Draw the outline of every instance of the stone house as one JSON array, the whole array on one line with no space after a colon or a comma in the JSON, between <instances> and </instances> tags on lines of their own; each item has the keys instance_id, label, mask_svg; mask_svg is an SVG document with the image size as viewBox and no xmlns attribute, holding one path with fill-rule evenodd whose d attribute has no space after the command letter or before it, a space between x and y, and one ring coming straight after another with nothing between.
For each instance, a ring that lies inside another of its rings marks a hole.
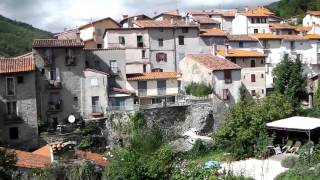
<instances>
[{"instance_id":1,"label":"stone house","mask_svg":"<svg viewBox=\"0 0 320 180\"><path fill-rule=\"evenodd\" d=\"M207 49L207 47L210 51L213 45L217 45L217 47L224 47L227 41L227 36L223 30L215 28L211 28L213 29L201 29L199 34L201 47L203 47L203 49Z\"/></svg>"},{"instance_id":2,"label":"stone house","mask_svg":"<svg viewBox=\"0 0 320 180\"><path fill-rule=\"evenodd\" d=\"M306 15L303 19L303 26L311 27L312 26L316 25L320 25L320 11L314 11L308 10L310 11L307 11Z\"/></svg>"},{"instance_id":3,"label":"stone house","mask_svg":"<svg viewBox=\"0 0 320 180\"><path fill-rule=\"evenodd\" d=\"M120 24L111 18L108 17L103 19L97 20L81 26L78 28L80 33L80 37L85 43L85 48L93 49L95 48L99 48L99 49L104 47L103 42L104 44L103 35L105 29L110 28L119 28L121 27Z\"/></svg>"},{"instance_id":4,"label":"stone house","mask_svg":"<svg viewBox=\"0 0 320 180\"><path fill-rule=\"evenodd\" d=\"M279 23L281 20L281 18L276 17L271 11L265 8L261 7L257 7L253 8L247 8L243 11L241 11L238 13L236 13L235 17L232 21L232 34L247 34L266 33L270 33L271 31L270 30L269 23Z\"/></svg>"},{"instance_id":5,"label":"stone house","mask_svg":"<svg viewBox=\"0 0 320 180\"><path fill-rule=\"evenodd\" d=\"M139 14L141 15L130 16L130 17L127 15L123 15L123 17L121 21L118 23L120 24L122 28L128 28L133 27L133 23L132 22L136 20L152 20L151 18L144 14Z\"/></svg>"},{"instance_id":6,"label":"stone house","mask_svg":"<svg viewBox=\"0 0 320 180\"><path fill-rule=\"evenodd\" d=\"M179 10L174 11L164 12L163 12L159 14L154 17L153 16L153 20L161 21L165 20L169 21L173 20L171 21L179 21L183 20L183 17L180 15Z\"/></svg>"},{"instance_id":7,"label":"stone house","mask_svg":"<svg viewBox=\"0 0 320 180\"><path fill-rule=\"evenodd\" d=\"M38 126L36 90L36 81L35 64L32 53L30 53L13 58L0 58L0 141L10 145L26 149L31 149L37 147L38 143Z\"/></svg>"},{"instance_id":8,"label":"stone house","mask_svg":"<svg viewBox=\"0 0 320 180\"><path fill-rule=\"evenodd\" d=\"M227 44L230 45L231 48L237 48L251 50L261 49L260 43L259 43L258 39L251 35L228 35L227 38Z\"/></svg>"},{"instance_id":9,"label":"stone house","mask_svg":"<svg viewBox=\"0 0 320 180\"><path fill-rule=\"evenodd\" d=\"M184 59L180 61L181 83L182 89L186 86L191 83L204 83L213 87L213 93L228 104L231 104L239 101L239 89L241 86L241 67L226 59L210 54L188 54Z\"/></svg>"},{"instance_id":10,"label":"stone house","mask_svg":"<svg viewBox=\"0 0 320 180\"><path fill-rule=\"evenodd\" d=\"M227 46L226 48L220 49L217 52L218 55L223 57L227 59L241 67L241 81L244 86L247 90L247 93L254 97L258 97L256 96L262 97L266 96L266 82L265 61L266 55L262 52L256 51L250 50L252 51L240 49L229 49Z\"/></svg>"}]
</instances>

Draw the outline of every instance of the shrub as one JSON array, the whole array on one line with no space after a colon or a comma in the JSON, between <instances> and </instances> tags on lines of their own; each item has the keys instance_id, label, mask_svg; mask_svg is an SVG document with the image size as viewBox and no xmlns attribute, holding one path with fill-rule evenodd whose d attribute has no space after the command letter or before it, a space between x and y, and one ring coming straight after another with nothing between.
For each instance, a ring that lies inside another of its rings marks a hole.
<instances>
[{"instance_id":1,"label":"shrub","mask_svg":"<svg viewBox=\"0 0 320 180\"><path fill-rule=\"evenodd\" d=\"M296 164L298 160L298 157L294 156L287 156L281 161L281 165L286 168L293 168Z\"/></svg>"},{"instance_id":2,"label":"shrub","mask_svg":"<svg viewBox=\"0 0 320 180\"><path fill-rule=\"evenodd\" d=\"M187 94L191 94L191 95L199 97L206 96L212 93L213 91L212 87L209 84L209 86L203 83L192 83L190 84L185 87L185 90Z\"/></svg>"}]
</instances>

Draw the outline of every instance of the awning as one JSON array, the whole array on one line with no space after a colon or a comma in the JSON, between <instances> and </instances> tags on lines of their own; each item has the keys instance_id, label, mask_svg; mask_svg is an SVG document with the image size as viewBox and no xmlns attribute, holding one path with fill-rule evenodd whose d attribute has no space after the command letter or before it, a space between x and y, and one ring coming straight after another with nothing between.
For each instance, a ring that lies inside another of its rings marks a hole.
<instances>
[{"instance_id":1,"label":"awning","mask_svg":"<svg viewBox=\"0 0 320 180\"><path fill-rule=\"evenodd\" d=\"M310 132L310 131L320 127L320 119L318 118L305 117L297 116L279 120L272 122L266 124L267 128L272 129L284 130L302 132Z\"/></svg>"}]
</instances>

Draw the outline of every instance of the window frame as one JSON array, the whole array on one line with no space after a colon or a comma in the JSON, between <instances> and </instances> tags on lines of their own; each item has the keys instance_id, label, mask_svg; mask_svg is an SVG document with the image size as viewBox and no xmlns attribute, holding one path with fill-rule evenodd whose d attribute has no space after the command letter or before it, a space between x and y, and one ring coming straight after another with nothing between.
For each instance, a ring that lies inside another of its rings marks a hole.
<instances>
[{"instance_id":1,"label":"window frame","mask_svg":"<svg viewBox=\"0 0 320 180\"><path fill-rule=\"evenodd\" d=\"M178 38L178 44L181 45L185 45L184 38L184 36L179 35Z\"/></svg>"},{"instance_id":2,"label":"window frame","mask_svg":"<svg viewBox=\"0 0 320 180\"><path fill-rule=\"evenodd\" d=\"M232 71L230 70L224 70L224 78L225 84L231 84L232 82Z\"/></svg>"},{"instance_id":3,"label":"window frame","mask_svg":"<svg viewBox=\"0 0 320 180\"><path fill-rule=\"evenodd\" d=\"M15 77L6 77L6 95L9 96L15 96L16 94L16 88L15 85L16 87L15 82ZM8 86L8 80L11 79L12 79L13 91L12 89L13 93L14 94L9 94L9 93L8 89L9 91Z\"/></svg>"},{"instance_id":4,"label":"window frame","mask_svg":"<svg viewBox=\"0 0 320 180\"><path fill-rule=\"evenodd\" d=\"M251 74L251 78L250 79L252 83L255 82L256 82L256 75L255 74Z\"/></svg>"}]
</instances>

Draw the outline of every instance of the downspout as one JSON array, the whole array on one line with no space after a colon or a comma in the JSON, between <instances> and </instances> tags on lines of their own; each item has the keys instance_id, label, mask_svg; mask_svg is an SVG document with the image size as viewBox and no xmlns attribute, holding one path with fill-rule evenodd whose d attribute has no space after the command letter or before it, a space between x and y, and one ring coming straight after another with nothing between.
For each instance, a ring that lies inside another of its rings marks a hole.
<instances>
[{"instance_id":1,"label":"downspout","mask_svg":"<svg viewBox=\"0 0 320 180\"><path fill-rule=\"evenodd\" d=\"M176 49L177 49L176 44L176 27L173 27L173 31L174 41L174 62L175 72L177 72L177 65L176 52L177 54Z\"/></svg>"}]
</instances>

